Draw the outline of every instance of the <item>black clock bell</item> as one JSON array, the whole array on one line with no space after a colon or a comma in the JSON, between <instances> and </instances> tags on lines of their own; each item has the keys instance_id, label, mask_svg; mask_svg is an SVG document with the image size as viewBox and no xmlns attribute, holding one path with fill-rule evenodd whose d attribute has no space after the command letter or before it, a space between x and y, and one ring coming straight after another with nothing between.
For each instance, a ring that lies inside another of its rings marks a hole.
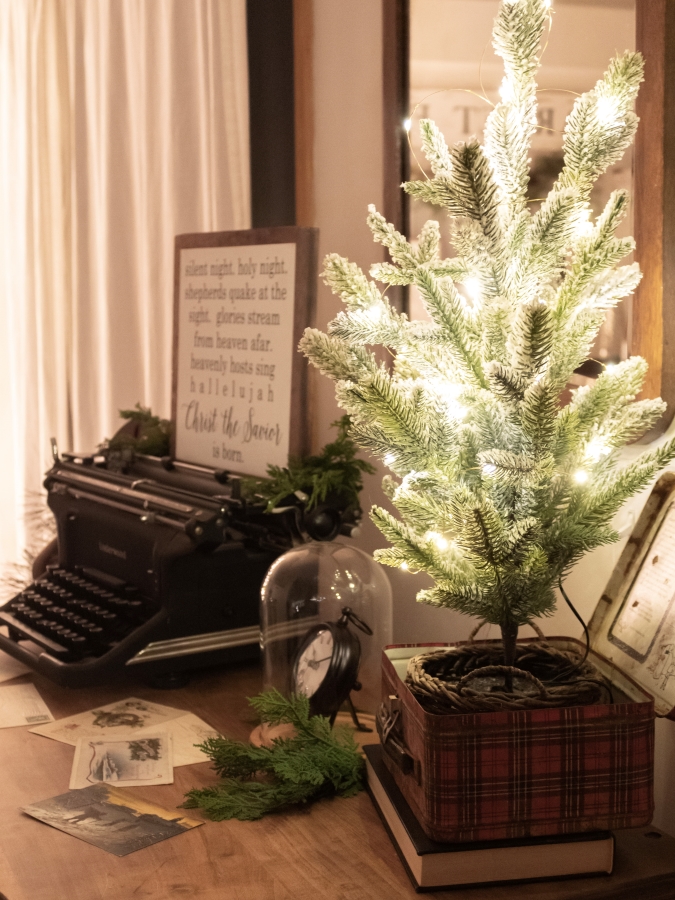
<instances>
[{"instance_id":1,"label":"black clock bell","mask_svg":"<svg viewBox=\"0 0 675 900\"><path fill-rule=\"evenodd\" d=\"M301 643L294 662L292 674L292 687L295 692L310 698L310 714L327 716L332 724L340 707L347 701L356 724L360 727L350 700L351 691L361 689L357 679L361 654L361 646L358 636L348 629L350 623L368 636L373 634L371 628L352 611L350 607L344 606L339 621L332 623L320 623L309 629Z\"/></svg>"}]
</instances>

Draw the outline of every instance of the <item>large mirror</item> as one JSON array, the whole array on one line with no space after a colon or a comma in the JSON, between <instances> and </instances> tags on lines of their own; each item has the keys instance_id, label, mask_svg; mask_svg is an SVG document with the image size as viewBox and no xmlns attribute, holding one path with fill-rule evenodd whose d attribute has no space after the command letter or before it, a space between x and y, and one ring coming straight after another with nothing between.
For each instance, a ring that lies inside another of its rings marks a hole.
<instances>
[{"instance_id":1,"label":"large mirror","mask_svg":"<svg viewBox=\"0 0 675 900\"><path fill-rule=\"evenodd\" d=\"M597 370L604 364L627 354L644 356L650 364L643 397L661 396L669 406L656 431L662 432L671 423L675 409L675 168L675 1L659 0L552 0L554 27L542 62L540 128L533 147L533 199L554 176L560 128L575 93L590 88L614 53L633 46L645 56L645 79L636 104L640 123L634 149L599 183L594 199L597 206L608 191L622 182L631 188L634 199L632 221L625 222L625 230L634 233L643 279L632 301L624 302L609 320L594 350ZM498 0L384 0L384 210L389 220L411 236L428 211L408 209L399 186L422 161L416 151L415 120L426 114L438 119L450 142L480 131L496 87L499 62L490 49L490 30ZM406 298L413 315L417 313L415 296ZM409 135L403 123L412 118Z\"/></svg>"},{"instance_id":2,"label":"large mirror","mask_svg":"<svg viewBox=\"0 0 675 900\"><path fill-rule=\"evenodd\" d=\"M410 171L413 178L421 178L428 167L420 146L418 120L429 117L438 124L450 145L476 136L482 142L485 119L498 98L498 90L503 74L503 64L491 47L492 24L499 4L497 0L412 0L410 7L409 76ZM534 210L549 191L562 166L562 129L576 97L590 88L601 78L611 57L623 49L635 49L635 0L555 0L538 78L539 90L538 128L532 142L532 160L529 198ZM631 304L630 298L609 312L593 351L596 369L628 357L630 344ZM618 188L633 189L633 154L631 149L595 185L591 200L594 214L601 212L611 192ZM428 218L438 218L447 236L448 224L437 208L414 202L409 211L410 235L415 236ZM425 310L414 289L408 299L411 317L425 318ZM633 234L633 220L630 214L620 227L619 235ZM595 367L591 363L588 374L592 375ZM446 256L452 249L445 244Z\"/></svg>"}]
</instances>

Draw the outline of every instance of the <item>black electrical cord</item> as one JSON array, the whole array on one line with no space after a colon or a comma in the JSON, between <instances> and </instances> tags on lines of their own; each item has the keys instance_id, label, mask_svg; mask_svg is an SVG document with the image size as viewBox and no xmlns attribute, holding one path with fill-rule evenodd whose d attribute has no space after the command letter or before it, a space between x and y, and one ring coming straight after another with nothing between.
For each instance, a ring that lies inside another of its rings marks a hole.
<instances>
[{"instance_id":1,"label":"black electrical cord","mask_svg":"<svg viewBox=\"0 0 675 900\"><path fill-rule=\"evenodd\" d=\"M551 681L555 681L563 677L567 678L581 668L587 660L590 649L590 637L586 623L582 618L568 597L563 587L561 577L558 581L559 589L565 601L577 619L583 627L586 645L584 654L581 660L570 669L562 672Z\"/></svg>"}]
</instances>

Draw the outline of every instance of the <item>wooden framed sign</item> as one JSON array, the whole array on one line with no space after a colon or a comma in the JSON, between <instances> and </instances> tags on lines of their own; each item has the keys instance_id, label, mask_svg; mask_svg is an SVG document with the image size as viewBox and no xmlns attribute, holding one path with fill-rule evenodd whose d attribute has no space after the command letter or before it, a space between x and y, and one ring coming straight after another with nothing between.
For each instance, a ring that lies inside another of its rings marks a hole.
<instances>
[{"instance_id":1,"label":"wooden framed sign","mask_svg":"<svg viewBox=\"0 0 675 900\"><path fill-rule=\"evenodd\" d=\"M654 697L656 714L675 718L675 472L666 472L658 479L642 511L589 624L593 650L607 658Z\"/></svg>"},{"instance_id":2,"label":"wooden framed sign","mask_svg":"<svg viewBox=\"0 0 675 900\"><path fill-rule=\"evenodd\" d=\"M174 329L172 413L174 422L172 457L178 461L255 476L265 476L268 464L286 466L289 455L308 452L307 389L307 364L296 347L312 315L316 293L318 229L287 226L243 231L178 235L175 242Z\"/></svg>"}]
</instances>

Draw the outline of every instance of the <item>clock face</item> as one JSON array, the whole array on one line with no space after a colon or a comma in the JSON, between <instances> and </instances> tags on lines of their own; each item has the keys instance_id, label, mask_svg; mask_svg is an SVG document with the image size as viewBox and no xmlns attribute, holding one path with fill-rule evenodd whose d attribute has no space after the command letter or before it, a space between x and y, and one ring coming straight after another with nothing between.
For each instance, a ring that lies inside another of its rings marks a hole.
<instances>
[{"instance_id":1,"label":"clock face","mask_svg":"<svg viewBox=\"0 0 675 900\"><path fill-rule=\"evenodd\" d=\"M302 652L298 659L296 669L295 686L296 692L307 697L312 697L324 681L329 669L334 649L334 639L330 630L325 629L318 632L311 642Z\"/></svg>"}]
</instances>

